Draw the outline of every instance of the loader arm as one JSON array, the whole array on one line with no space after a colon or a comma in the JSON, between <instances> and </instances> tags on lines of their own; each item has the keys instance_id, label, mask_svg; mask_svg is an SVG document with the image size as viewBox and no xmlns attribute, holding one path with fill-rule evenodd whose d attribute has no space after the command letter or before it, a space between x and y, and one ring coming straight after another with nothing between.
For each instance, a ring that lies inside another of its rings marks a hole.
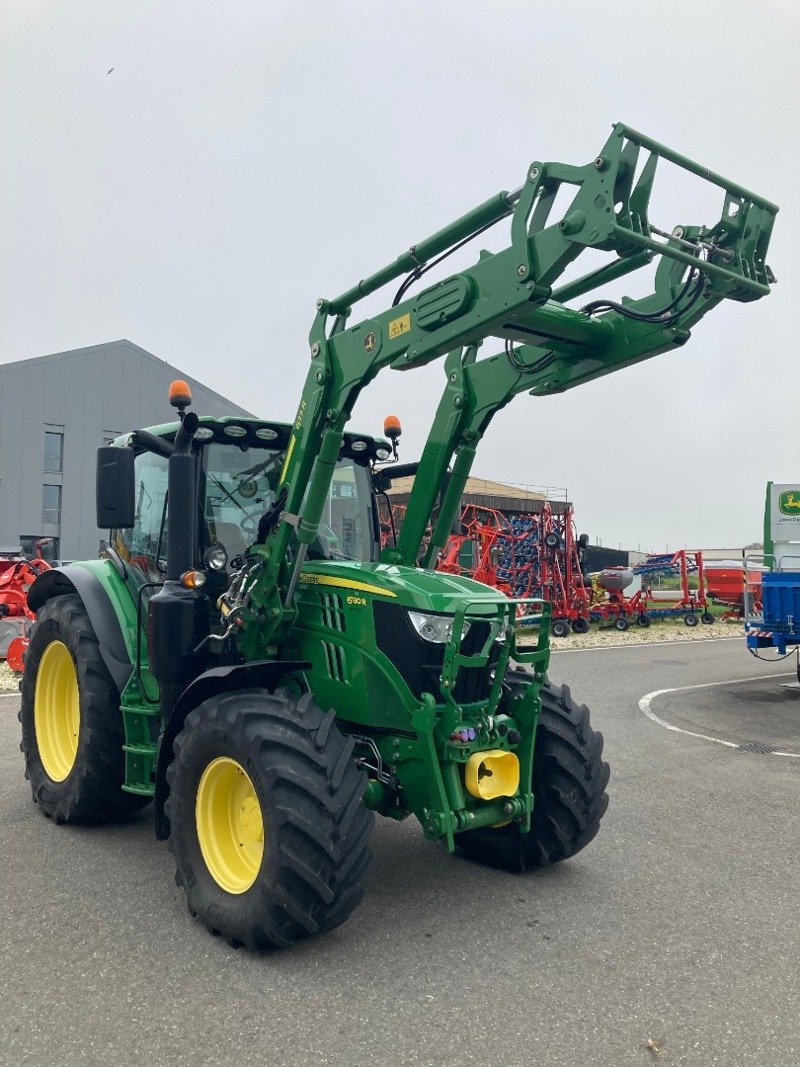
<instances>
[{"instance_id":1,"label":"loader arm","mask_svg":"<svg viewBox=\"0 0 800 1067\"><path fill-rule=\"evenodd\" d=\"M279 495L284 507L254 552L261 559L251 598L260 625L245 627L241 644L247 658L272 655L294 617L293 594L307 550L316 536L346 425L360 392L384 368L411 370L450 353L447 385L416 481L425 484L410 505L397 553L383 558L412 563L447 464L455 454L453 473L433 539L438 542L482 434L494 414L521 390L543 395L564 390L686 343L693 324L724 298L748 302L767 294L774 279L765 259L777 207L770 202L619 123L598 155L584 167L534 161L520 190L499 193L333 300L320 300L310 335L311 363L280 478ZM713 225L678 225L666 230L649 221L648 210L658 162L662 158L724 191L721 216ZM505 217L510 219L510 245L496 254L482 252L477 263L402 300L409 285L464 242ZM648 264L660 255L653 292L640 299L597 300L575 309L565 304ZM390 282L407 274L393 306L348 327L353 304ZM589 247L610 254L610 262L558 288L553 287L569 265ZM550 219L556 195L563 185L576 189L562 218ZM504 342L505 352L477 360L478 346L492 336Z\"/></svg>"},{"instance_id":2,"label":"loader arm","mask_svg":"<svg viewBox=\"0 0 800 1067\"><path fill-rule=\"evenodd\" d=\"M436 523L424 560L425 566L434 567L438 552L444 547L460 508L460 503L479 443L494 416L516 396L524 392L539 396L561 392L686 343L690 327L721 299L697 286L695 295L674 308L667 325L627 318L620 312L607 313L616 316L614 345L592 356L551 347L506 344L504 351L477 361L477 345L449 353L445 365L447 381L415 478L397 547L384 549L382 561L413 565L435 505L437 493L451 464L452 468L445 495L436 512ZM684 266L664 257L658 267L655 290L667 293L679 285ZM692 239L700 228L684 228L684 232Z\"/></svg>"}]
</instances>

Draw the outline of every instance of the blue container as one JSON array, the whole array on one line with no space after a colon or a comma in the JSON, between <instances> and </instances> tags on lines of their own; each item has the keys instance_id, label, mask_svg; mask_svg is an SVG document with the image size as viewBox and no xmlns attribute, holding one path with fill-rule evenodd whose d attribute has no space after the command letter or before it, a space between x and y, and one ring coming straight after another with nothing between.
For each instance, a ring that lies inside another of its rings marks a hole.
<instances>
[{"instance_id":1,"label":"blue container","mask_svg":"<svg viewBox=\"0 0 800 1067\"><path fill-rule=\"evenodd\" d=\"M763 573L762 578L762 596L764 628L772 627L790 631L800 631L800 572L785 572Z\"/></svg>"}]
</instances>

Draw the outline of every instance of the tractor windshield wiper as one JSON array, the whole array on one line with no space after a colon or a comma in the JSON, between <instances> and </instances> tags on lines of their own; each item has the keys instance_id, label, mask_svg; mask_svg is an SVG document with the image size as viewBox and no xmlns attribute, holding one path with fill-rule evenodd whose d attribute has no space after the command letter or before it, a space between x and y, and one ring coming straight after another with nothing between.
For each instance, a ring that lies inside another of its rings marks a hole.
<instances>
[{"instance_id":1,"label":"tractor windshield wiper","mask_svg":"<svg viewBox=\"0 0 800 1067\"><path fill-rule=\"evenodd\" d=\"M219 481L214 475L209 474L208 476L215 485L246 515L249 514L245 508Z\"/></svg>"}]
</instances>

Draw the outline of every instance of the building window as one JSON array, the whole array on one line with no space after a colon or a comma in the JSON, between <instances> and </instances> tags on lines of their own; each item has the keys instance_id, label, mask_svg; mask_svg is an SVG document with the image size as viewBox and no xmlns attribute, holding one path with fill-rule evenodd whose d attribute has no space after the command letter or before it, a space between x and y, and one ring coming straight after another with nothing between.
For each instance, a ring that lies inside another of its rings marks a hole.
<instances>
[{"instance_id":1,"label":"building window","mask_svg":"<svg viewBox=\"0 0 800 1067\"><path fill-rule=\"evenodd\" d=\"M36 535L20 535L19 540L24 554L29 560L40 556L50 563L59 558L59 538Z\"/></svg>"},{"instance_id":2,"label":"building window","mask_svg":"<svg viewBox=\"0 0 800 1067\"><path fill-rule=\"evenodd\" d=\"M47 473L61 473L63 469L63 433L46 431L44 437L45 437L44 448L44 471Z\"/></svg>"},{"instance_id":3,"label":"building window","mask_svg":"<svg viewBox=\"0 0 800 1067\"><path fill-rule=\"evenodd\" d=\"M61 486L45 484L43 487L43 505L42 520L43 524L56 525L60 524L61 501Z\"/></svg>"}]
</instances>

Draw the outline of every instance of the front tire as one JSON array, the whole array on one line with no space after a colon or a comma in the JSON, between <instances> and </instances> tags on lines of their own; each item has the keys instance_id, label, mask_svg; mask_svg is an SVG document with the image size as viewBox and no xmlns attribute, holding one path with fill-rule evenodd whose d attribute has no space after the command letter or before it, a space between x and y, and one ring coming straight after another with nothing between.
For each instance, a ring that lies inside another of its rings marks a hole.
<instances>
[{"instance_id":1,"label":"front tire","mask_svg":"<svg viewBox=\"0 0 800 1067\"><path fill-rule=\"evenodd\" d=\"M608 804L606 789L610 774L609 765L602 759L603 735L590 727L588 707L573 700L568 686L558 686L546 681L540 692L541 708L536 735L533 771L534 808L529 832L523 835L515 824L497 828L484 828L459 834L455 841L470 858L494 867L517 871L546 866L570 858L588 845L596 835ZM515 678L527 685L530 678L523 672L512 672L508 679L513 689Z\"/></svg>"},{"instance_id":2,"label":"front tire","mask_svg":"<svg viewBox=\"0 0 800 1067\"><path fill-rule=\"evenodd\" d=\"M34 800L45 815L60 824L101 823L127 817L149 803L150 798L124 793L124 730L118 692L100 654L98 638L79 595L63 595L50 599L37 614L37 620L25 658L25 667L21 685L22 699L19 717L22 727L22 749Z\"/></svg>"},{"instance_id":3,"label":"front tire","mask_svg":"<svg viewBox=\"0 0 800 1067\"><path fill-rule=\"evenodd\" d=\"M254 950L282 947L342 924L361 901L370 858L369 841L374 817L362 803L367 778L352 760L353 743L337 728L334 712L324 713L307 693L298 699L288 693L254 689L213 696L190 712L174 744L175 757L167 772L170 793L165 808L170 821L170 846L177 864L176 883L185 889L189 910L213 933L220 933L233 945L243 944Z\"/></svg>"}]
</instances>

